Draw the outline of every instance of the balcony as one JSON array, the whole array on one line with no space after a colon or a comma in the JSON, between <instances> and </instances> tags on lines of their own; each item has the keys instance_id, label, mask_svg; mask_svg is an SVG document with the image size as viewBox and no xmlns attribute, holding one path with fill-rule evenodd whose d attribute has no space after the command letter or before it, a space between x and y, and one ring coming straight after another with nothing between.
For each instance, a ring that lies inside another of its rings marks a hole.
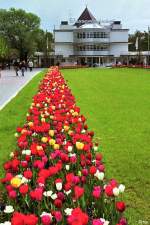
<instances>
[{"instance_id":1,"label":"balcony","mask_svg":"<svg viewBox=\"0 0 150 225\"><path fill-rule=\"evenodd\" d=\"M81 43L109 43L110 41L110 39L108 38L83 38L85 39L81 38L83 39L74 38L74 43L80 44Z\"/></svg>"},{"instance_id":2,"label":"balcony","mask_svg":"<svg viewBox=\"0 0 150 225\"><path fill-rule=\"evenodd\" d=\"M104 51L75 51L75 55L80 56L106 56L110 54L108 50Z\"/></svg>"}]
</instances>

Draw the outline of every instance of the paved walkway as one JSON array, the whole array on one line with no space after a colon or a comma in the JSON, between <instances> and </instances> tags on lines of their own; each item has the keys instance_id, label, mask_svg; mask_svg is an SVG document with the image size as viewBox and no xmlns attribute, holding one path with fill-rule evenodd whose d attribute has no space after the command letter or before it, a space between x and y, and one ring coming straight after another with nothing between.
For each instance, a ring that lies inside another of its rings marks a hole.
<instances>
[{"instance_id":1,"label":"paved walkway","mask_svg":"<svg viewBox=\"0 0 150 225\"><path fill-rule=\"evenodd\" d=\"M20 90L33 78L36 74L42 70L43 69L33 69L33 71L31 72L29 71L25 72L25 76L23 77L22 78L20 70L19 72L19 77L15 76L15 71L13 70L5 70L1 71L0 86L0 110L13 98L17 95Z\"/></svg>"}]
</instances>

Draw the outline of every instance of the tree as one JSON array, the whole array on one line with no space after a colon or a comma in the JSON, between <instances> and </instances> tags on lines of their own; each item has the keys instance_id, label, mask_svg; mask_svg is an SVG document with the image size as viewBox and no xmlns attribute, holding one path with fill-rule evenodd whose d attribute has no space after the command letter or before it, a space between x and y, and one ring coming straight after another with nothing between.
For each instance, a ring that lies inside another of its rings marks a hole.
<instances>
[{"instance_id":1,"label":"tree","mask_svg":"<svg viewBox=\"0 0 150 225\"><path fill-rule=\"evenodd\" d=\"M28 56L29 56L36 50L37 46L36 40L39 33L40 27L40 18L32 13L28 13L21 9L16 9L12 8L9 10L0 9L0 35L3 35L7 40L11 47L11 48L15 49L19 51L20 59L21 60L25 59L26 61Z\"/></svg>"},{"instance_id":2,"label":"tree","mask_svg":"<svg viewBox=\"0 0 150 225\"><path fill-rule=\"evenodd\" d=\"M37 38L37 50L44 53L45 54L47 53L45 52L49 52L53 51L52 46L53 38L52 33L46 31L46 32L42 30L39 30L39 32Z\"/></svg>"},{"instance_id":3,"label":"tree","mask_svg":"<svg viewBox=\"0 0 150 225\"><path fill-rule=\"evenodd\" d=\"M5 58L8 54L9 50L7 42L4 38L0 36L0 59L1 59Z\"/></svg>"},{"instance_id":4,"label":"tree","mask_svg":"<svg viewBox=\"0 0 150 225\"><path fill-rule=\"evenodd\" d=\"M135 45L137 37L138 37L138 40L139 44L138 42L139 47L139 51L148 51L148 32L144 31L144 32L137 31L133 34L130 34L129 37L129 51L136 51L136 49Z\"/></svg>"}]
</instances>

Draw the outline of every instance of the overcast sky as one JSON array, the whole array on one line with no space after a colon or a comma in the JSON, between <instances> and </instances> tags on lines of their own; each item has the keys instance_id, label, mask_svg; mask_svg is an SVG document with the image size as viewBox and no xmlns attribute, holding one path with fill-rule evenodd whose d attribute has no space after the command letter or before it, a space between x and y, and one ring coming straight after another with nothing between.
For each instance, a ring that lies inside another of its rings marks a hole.
<instances>
[{"instance_id":1,"label":"overcast sky","mask_svg":"<svg viewBox=\"0 0 150 225\"><path fill-rule=\"evenodd\" d=\"M58 26L61 20L67 20L71 17L77 19L80 15L84 9L86 4L90 10L97 19L121 20L124 28L129 28L131 33L138 29L141 30L147 30L147 27L150 26L150 0L91 0L0 0L0 8L11 8L9 7L21 8L34 13L38 15L41 19L41 27L50 31L52 31L54 26Z\"/></svg>"}]
</instances>

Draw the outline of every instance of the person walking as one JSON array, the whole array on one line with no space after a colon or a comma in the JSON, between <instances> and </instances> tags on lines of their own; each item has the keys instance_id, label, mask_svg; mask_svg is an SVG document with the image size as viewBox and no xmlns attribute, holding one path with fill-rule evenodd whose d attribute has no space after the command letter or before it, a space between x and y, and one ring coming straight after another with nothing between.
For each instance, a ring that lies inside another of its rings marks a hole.
<instances>
[{"instance_id":1,"label":"person walking","mask_svg":"<svg viewBox=\"0 0 150 225\"><path fill-rule=\"evenodd\" d=\"M30 71L31 72L33 68L33 62L30 60L28 64Z\"/></svg>"},{"instance_id":2,"label":"person walking","mask_svg":"<svg viewBox=\"0 0 150 225\"><path fill-rule=\"evenodd\" d=\"M16 73L16 76L20 75L18 74L19 68L19 62L16 60L13 65L14 65L14 69Z\"/></svg>"},{"instance_id":3,"label":"person walking","mask_svg":"<svg viewBox=\"0 0 150 225\"><path fill-rule=\"evenodd\" d=\"M25 61L23 61L20 63L20 67L22 75L23 76L24 76L25 68Z\"/></svg>"}]
</instances>

